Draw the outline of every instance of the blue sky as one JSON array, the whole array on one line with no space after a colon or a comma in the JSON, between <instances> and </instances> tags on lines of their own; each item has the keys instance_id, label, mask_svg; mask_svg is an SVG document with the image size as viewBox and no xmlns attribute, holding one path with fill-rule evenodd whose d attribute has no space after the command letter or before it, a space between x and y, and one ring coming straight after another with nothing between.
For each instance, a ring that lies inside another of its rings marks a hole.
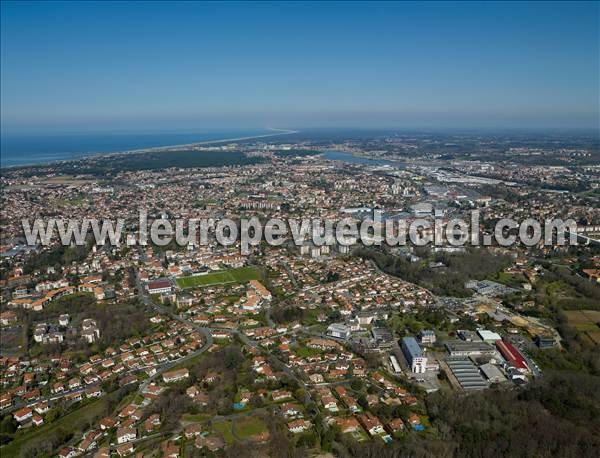
<instances>
[{"instance_id":1,"label":"blue sky","mask_svg":"<svg viewBox=\"0 0 600 458\"><path fill-rule=\"evenodd\" d=\"M247 127L361 126L370 127L597 127L599 106L599 3L280 3L49 3L2 2L1 29L1 107L3 132L58 130L156 129Z\"/></svg>"}]
</instances>

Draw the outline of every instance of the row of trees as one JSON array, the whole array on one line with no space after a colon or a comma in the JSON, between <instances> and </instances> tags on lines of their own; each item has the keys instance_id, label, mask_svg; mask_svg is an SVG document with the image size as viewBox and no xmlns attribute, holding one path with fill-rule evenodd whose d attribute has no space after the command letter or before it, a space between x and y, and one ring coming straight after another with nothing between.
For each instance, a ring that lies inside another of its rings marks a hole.
<instances>
[{"instance_id":1,"label":"row of trees","mask_svg":"<svg viewBox=\"0 0 600 458\"><path fill-rule=\"evenodd\" d=\"M569 457L593 456L600 448L600 389L600 378L580 373L548 373L523 391L506 389L492 389L462 397L440 393L428 397L427 404L428 411L443 440L456 444L455 455L464 457L519 456L554 456Z\"/></svg>"},{"instance_id":2,"label":"row of trees","mask_svg":"<svg viewBox=\"0 0 600 458\"><path fill-rule=\"evenodd\" d=\"M383 248L360 248L355 251L356 256L372 260L385 272L429 289L435 294L444 296L465 297L471 296L472 292L464 287L465 282L472 279L481 280L493 275L510 264L510 259L506 256L494 254L482 248L473 248L463 254L456 254L452 255L442 254L437 255L435 259L444 263L449 268L445 269L432 269L425 263L418 262L414 263L403 257L395 256L383 250ZM428 255L427 250L421 250L423 257Z\"/></svg>"}]
</instances>

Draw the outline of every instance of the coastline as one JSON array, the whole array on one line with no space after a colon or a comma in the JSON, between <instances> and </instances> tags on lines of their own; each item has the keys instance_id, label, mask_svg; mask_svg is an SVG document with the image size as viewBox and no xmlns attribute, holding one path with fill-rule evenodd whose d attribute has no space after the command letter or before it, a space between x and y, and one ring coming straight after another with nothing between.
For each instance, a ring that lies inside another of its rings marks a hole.
<instances>
[{"instance_id":1,"label":"coastline","mask_svg":"<svg viewBox=\"0 0 600 458\"><path fill-rule=\"evenodd\" d=\"M242 141L260 138L263 138L298 133L301 131L276 129L268 129L279 131L273 133L242 137L211 140L196 142L185 144L170 145L166 146L137 149L123 151L111 153L105 153L108 154L143 153L148 152L153 152L172 149L173 148L181 148L213 144L224 143L236 141Z\"/></svg>"},{"instance_id":2,"label":"coastline","mask_svg":"<svg viewBox=\"0 0 600 458\"><path fill-rule=\"evenodd\" d=\"M182 148L207 145L249 140L284 135L288 135L301 132L297 130L268 128L268 130L276 132L251 136L217 139L190 143L169 145L165 146L131 149L107 152L90 153L77 158L63 159L57 159L44 162L36 162L28 164L0 165L0 170L7 169L48 166L54 164L78 161L94 158L115 156L125 154L141 154L151 152L167 152L172 149L177 148Z\"/></svg>"}]
</instances>

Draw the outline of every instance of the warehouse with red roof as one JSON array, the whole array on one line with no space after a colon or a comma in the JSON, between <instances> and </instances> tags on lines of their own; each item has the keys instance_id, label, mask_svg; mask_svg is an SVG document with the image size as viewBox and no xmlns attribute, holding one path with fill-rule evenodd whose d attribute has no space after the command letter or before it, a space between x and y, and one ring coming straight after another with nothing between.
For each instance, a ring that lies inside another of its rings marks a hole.
<instances>
[{"instance_id":1,"label":"warehouse with red roof","mask_svg":"<svg viewBox=\"0 0 600 458\"><path fill-rule=\"evenodd\" d=\"M514 367L521 372L529 372L529 369L523 356L516 347L510 343L504 340L499 340L495 342L498 349L502 355L510 365Z\"/></svg>"}]
</instances>

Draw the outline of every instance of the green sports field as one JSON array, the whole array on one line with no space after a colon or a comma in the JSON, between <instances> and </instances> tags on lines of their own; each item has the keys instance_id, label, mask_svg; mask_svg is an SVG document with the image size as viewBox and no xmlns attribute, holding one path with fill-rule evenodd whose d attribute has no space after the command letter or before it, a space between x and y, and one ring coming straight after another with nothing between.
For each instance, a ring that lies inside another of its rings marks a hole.
<instances>
[{"instance_id":1,"label":"green sports field","mask_svg":"<svg viewBox=\"0 0 600 458\"><path fill-rule=\"evenodd\" d=\"M183 277L177 278L176 281L178 286L183 289L188 288L203 287L222 284L233 283L244 283L254 279L260 279L260 272L255 267L242 267L240 268L223 270L221 271L216 271L203 275Z\"/></svg>"}]
</instances>

